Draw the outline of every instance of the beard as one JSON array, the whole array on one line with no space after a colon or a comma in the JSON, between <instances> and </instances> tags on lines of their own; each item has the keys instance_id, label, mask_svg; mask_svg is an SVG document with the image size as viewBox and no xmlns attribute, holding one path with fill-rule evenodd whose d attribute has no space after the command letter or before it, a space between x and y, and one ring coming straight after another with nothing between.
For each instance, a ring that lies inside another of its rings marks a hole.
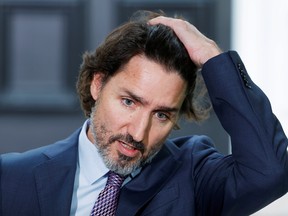
<instances>
[{"instance_id":1,"label":"beard","mask_svg":"<svg viewBox=\"0 0 288 216\"><path fill-rule=\"evenodd\" d=\"M90 121L90 125L93 137L95 142L94 144L98 150L98 151L102 158L104 163L108 169L117 173L121 175L126 176L130 174L139 168L144 166L145 164L150 163L160 150L164 142L159 142L149 149L147 149L143 143L135 141L131 135L127 133L125 134L114 134L108 130L107 126L102 122L97 121L96 117L97 107L97 101L95 105L92 109ZM116 156L112 156L112 147L118 139L119 140L128 143L140 152L141 154L135 157L130 157L118 152Z\"/></svg>"}]
</instances>

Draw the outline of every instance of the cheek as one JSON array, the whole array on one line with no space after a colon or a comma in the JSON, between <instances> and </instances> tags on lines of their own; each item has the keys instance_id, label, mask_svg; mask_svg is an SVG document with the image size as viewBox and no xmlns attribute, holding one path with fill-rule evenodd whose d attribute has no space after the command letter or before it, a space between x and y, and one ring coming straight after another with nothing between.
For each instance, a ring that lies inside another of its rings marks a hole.
<instances>
[{"instance_id":1,"label":"cheek","mask_svg":"<svg viewBox=\"0 0 288 216\"><path fill-rule=\"evenodd\" d=\"M162 128L162 130L158 128L159 129L154 129L153 131L153 127L150 132L149 139L148 143L149 147L150 148L154 146L157 146L163 143L169 135L172 129L171 127L168 128Z\"/></svg>"},{"instance_id":2,"label":"cheek","mask_svg":"<svg viewBox=\"0 0 288 216\"><path fill-rule=\"evenodd\" d=\"M101 111L99 113L99 117L102 118L102 122L110 128L110 130L114 131L115 132L119 132L118 130L125 125L125 123L129 117L130 116L126 114L128 113L123 112L123 109L121 109L120 105L116 103L110 102L105 103L107 104L103 104Z\"/></svg>"}]
</instances>

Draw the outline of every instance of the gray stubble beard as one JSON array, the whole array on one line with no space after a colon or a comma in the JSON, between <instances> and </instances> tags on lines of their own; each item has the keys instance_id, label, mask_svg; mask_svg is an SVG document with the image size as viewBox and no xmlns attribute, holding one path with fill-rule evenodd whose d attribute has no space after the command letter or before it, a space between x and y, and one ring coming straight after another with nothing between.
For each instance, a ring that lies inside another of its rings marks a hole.
<instances>
[{"instance_id":1,"label":"gray stubble beard","mask_svg":"<svg viewBox=\"0 0 288 216\"><path fill-rule=\"evenodd\" d=\"M160 151L162 144L159 144L153 147L150 151L147 157L131 162L134 159L118 152L118 159L116 160L112 158L109 156L111 151L111 146L114 141L105 143L104 137L108 136L109 132L105 126L103 125L97 125L95 117L95 113L97 108L97 102L94 107L92 109L90 120L90 125L92 133L95 143L93 143L96 147L98 151L101 156L104 163L108 169L117 173L121 175L126 176L130 174L139 168L151 162L152 160L157 154ZM113 140L111 137L107 140Z\"/></svg>"}]
</instances>

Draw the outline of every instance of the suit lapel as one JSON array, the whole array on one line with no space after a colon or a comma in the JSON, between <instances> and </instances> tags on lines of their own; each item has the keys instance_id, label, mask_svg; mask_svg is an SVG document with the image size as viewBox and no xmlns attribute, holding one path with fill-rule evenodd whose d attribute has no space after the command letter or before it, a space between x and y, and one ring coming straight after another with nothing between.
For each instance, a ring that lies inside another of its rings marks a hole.
<instances>
[{"instance_id":1,"label":"suit lapel","mask_svg":"<svg viewBox=\"0 0 288 216\"><path fill-rule=\"evenodd\" d=\"M77 162L78 158L78 138L79 130L72 135L72 136L65 140L55 145L55 147L44 153L48 159L40 165L35 169L35 178L36 186L38 193L39 202L41 211L41 215L69 215L70 211L71 205L76 167Z\"/></svg>"},{"instance_id":2,"label":"suit lapel","mask_svg":"<svg viewBox=\"0 0 288 216\"><path fill-rule=\"evenodd\" d=\"M168 142L158 154L151 164L150 164L143 169L140 174L128 183L122 188L120 193L119 202L116 215L134 215L150 200L159 192L170 178L176 171L181 166L182 162L173 156L171 152L180 151L173 144L171 145ZM173 146L175 147L167 147L169 146Z\"/></svg>"}]
</instances>

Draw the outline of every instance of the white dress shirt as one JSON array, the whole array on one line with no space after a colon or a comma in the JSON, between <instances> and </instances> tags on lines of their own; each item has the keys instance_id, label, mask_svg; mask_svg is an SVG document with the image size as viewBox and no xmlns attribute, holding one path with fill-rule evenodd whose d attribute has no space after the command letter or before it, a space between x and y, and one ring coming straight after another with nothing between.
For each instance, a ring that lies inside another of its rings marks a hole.
<instances>
[{"instance_id":1,"label":"white dress shirt","mask_svg":"<svg viewBox=\"0 0 288 216\"><path fill-rule=\"evenodd\" d=\"M75 176L74 186L72 199L71 206L70 216L85 216L90 214L99 194L104 188L107 182L109 169L105 165L94 144L89 140L87 136L87 132L89 125L89 120L86 120L83 125L82 129L79 136L78 159L76 171ZM142 168L139 168L126 177L125 181L123 182L122 186L130 181L141 172Z\"/></svg>"},{"instance_id":2,"label":"white dress shirt","mask_svg":"<svg viewBox=\"0 0 288 216\"><path fill-rule=\"evenodd\" d=\"M90 215L91 211L98 196L102 189L104 189L107 180L107 176L108 170L103 162L101 157L98 152L97 148L91 143L87 136L86 132L88 128L88 119L84 124L80 133L79 138L79 151L77 167L75 177L74 187L70 215L82 216L86 215Z\"/></svg>"}]
</instances>

